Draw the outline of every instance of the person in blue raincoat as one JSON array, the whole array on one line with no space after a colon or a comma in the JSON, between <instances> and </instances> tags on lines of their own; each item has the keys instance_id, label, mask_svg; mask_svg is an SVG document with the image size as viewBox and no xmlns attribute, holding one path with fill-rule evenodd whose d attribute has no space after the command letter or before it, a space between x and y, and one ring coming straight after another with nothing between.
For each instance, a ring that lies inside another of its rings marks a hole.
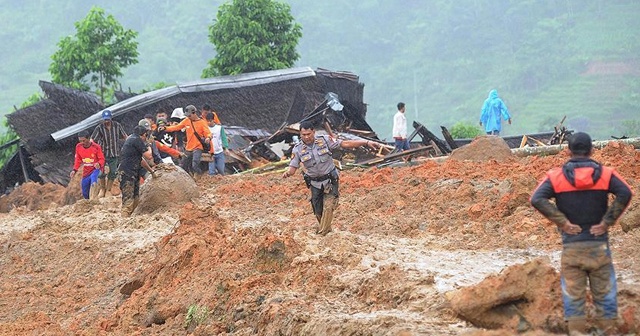
<instances>
[{"instance_id":1,"label":"person in blue raincoat","mask_svg":"<svg viewBox=\"0 0 640 336\"><path fill-rule=\"evenodd\" d=\"M486 134L491 135L499 135L502 127L501 124L501 119L504 118L510 125L512 121L507 107L502 100L498 96L497 90L494 89L490 91L488 98L484 102L481 112L480 119L480 126L484 126Z\"/></svg>"}]
</instances>

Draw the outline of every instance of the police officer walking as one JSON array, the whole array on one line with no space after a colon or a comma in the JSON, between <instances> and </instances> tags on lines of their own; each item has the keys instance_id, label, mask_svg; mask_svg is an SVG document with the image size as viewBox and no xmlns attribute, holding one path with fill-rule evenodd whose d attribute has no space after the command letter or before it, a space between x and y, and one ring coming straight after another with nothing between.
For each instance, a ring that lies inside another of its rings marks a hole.
<instances>
[{"instance_id":1,"label":"police officer walking","mask_svg":"<svg viewBox=\"0 0 640 336\"><path fill-rule=\"evenodd\" d=\"M339 193L339 176L333 160L331 150L339 148L355 148L363 146L368 146L373 149L377 149L380 145L376 142L365 140L335 140L326 135L315 135L314 125L309 121L303 121L300 125L300 137L302 141L295 146L292 151L293 156L288 169L283 174L283 179L292 176L302 164L305 170L304 175L305 181L311 190L311 204L319 225L316 233L324 235L331 231L331 225L334 210L337 206Z\"/></svg>"},{"instance_id":2,"label":"police officer walking","mask_svg":"<svg viewBox=\"0 0 640 336\"><path fill-rule=\"evenodd\" d=\"M632 193L628 185L620 175L612 168L603 166L590 158L592 151L592 141L588 134L580 132L569 137L569 149L571 153L571 159L561 167L551 170L532 195L531 204L547 218L556 224L562 236L561 277L562 297L564 305L564 315L570 335L587 333L587 328L585 307L587 279L592 295L595 308L595 325L607 334L615 333L617 314L617 287L607 232L610 226L614 225L630 202ZM609 193L615 195L615 199L609 207ZM550 203L549 198L555 198L555 204Z\"/></svg>"}]
</instances>

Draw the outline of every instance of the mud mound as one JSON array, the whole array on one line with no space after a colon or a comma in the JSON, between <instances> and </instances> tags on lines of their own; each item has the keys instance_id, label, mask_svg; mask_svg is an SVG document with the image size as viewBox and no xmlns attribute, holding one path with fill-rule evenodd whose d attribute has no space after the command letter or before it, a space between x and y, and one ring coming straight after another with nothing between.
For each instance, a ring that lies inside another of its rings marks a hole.
<instances>
[{"instance_id":1,"label":"mud mound","mask_svg":"<svg viewBox=\"0 0 640 336\"><path fill-rule=\"evenodd\" d=\"M452 159L462 161L466 160L477 161L483 161L490 160L503 161L513 157L513 155L508 145L501 137L495 136L478 136L471 143L453 151L450 157Z\"/></svg>"},{"instance_id":2,"label":"mud mound","mask_svg":"<svg viewBox=\"0 0 640 336\"><path fill-rule=\"evenodd\" d=\"M282 282L282 272L290 268L291 261L300 248L291 237L278 235L267 229L259 230L243 229L235 232L227 221L220 218L213 207L198 207L188 203L180 213L180 225L175 233L164 237L156 246L159 252L150 267L131 278L121 289L121 293L132 294L118 310L118 315L104 325L123 325L123 334L131 334L136 328L153 326L160 329L160 334L170 334L169 330L180 329L185 321L185 313L190 306L208 307L210 312L218 314L227 311L235 312L225 317L225 326L235 321L258 317L252 312L262 305L267 293L262 290L266 287L272 287ZM206 325L208 334L216 334L228 328L220 329L217 323ZM205 292L194 292L193 284L198 284L207 288Z\"/></svg>"},{"instance_id":3,"label":"mud mound","mask_svg":"<svg viewBox=\"0 0 640 336\"><path fill-rule=\"evenodd\" d=\"M628 232L639 227L640 227L640 206L636 203L629 208L626 213L624 213L622 217L619 221L621 227L624 232Z\"/></svg>"},{"instance_id":4,"label":"mud mound","mask_svg":"<svg viewBox=\"0 0 640 336\"><path fill-rule=\"evenodd\" d=\"M191 176L178 166L170 164L161 164L156 167L156 171L162 175L156 180L150 177L140 186L140 202L134 212L134 215L152 213L160 209L170 210L171 209L179 209L181 206L195 198L199 198L199 191L195 182Z\"/></svg>"},{"instance_id":5,"label":"mud mound","mask_svg":"<svg viewBox=\"0 0 640 336\"><path fill-rule=\"evenodd\" d=\"M62 186L51 183L47 183L43 185L33 182L28 182L23 184L13 191L11 194L0 197L0 212L6 213L15 208L24 206L29 210L42 210L61 205L67 204L65 193L66 193L66 189Z\"/></svg>"},{"instance_id":6,"label":"mud mound","mask_svg":"<svg viewBox=\"0 0 640 336\"><path fill-rule=\"evenodd\" d=\"M519 332L523 332L533 329L541 329L551 332L564 332L564 321L562 313L562 303L559 291L560 276L550 264L548 259L537 259L525 264L512 266L504 270L501 274L487 278L478 285L464 288L450 294L451 307L465 319L480 327L493 329L504 328Z\"/></svg>"}]
</instances>

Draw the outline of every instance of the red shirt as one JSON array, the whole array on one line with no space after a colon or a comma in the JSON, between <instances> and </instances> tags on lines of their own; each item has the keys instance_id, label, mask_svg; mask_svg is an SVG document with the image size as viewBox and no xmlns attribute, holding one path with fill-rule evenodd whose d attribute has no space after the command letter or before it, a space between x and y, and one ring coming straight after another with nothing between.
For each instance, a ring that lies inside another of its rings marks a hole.
<instances>
[{"instance_id":1,"label":"red shirt","mask_svg":"<svg viewBox=\"0 0 640 336\"><path fill-rule=\"evenodd\" d=\"M97 143L91 141L91 145L88 147L84 147L82 143L78 143L76 146L75 153L74 170L77 171L82 165L83 169L83 178L89 176L95 169L95 163L99 163L101 169L105 164L105 158L103 154L102 149Z\"/></svg>"}]
</instances>

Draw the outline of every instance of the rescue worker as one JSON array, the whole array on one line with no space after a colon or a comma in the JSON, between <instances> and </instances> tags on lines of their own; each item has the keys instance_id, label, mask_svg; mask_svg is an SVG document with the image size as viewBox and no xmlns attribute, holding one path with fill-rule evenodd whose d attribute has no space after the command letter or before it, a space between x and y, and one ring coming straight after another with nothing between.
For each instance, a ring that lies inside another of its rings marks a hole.
<instances>
[{"instance_id":1,"label":"rescue worker","mask_svg":"<svg viewBox=\"0 0 640 336\"><path fill-rule=\"evenodd\" d=\"M136 126L130 136L126 139L121 151L121 162L119 167L120 179L120 186L122 198L122 206L121 213L122 217L128 217L133 213L139 202L139 193L141 174L141 167L150 172L153 178L158 178L159 176L148 162L153 162L151 149L147 144L147 137L150 132L143 126Z\"/></svg>"},{"instance_id":2,"label":"rescue worker","mask_svg":"<svg viewBox=\"0 0 640 336\"><path fill-rule=\"evenodd\" d=\"M293 157L290 162L289 168L283 174L283 179L292 176L302 164L305 168L304 176L307 186L311 191L311 203L313 211L319 224L316 233L324 236L331 231L331 224L333 217L333 213L338 204L339 188L339 175L332 158L331 150L339 148L355 148L363 146L368 146L373 149L377 149L380 145L376 142L365 140L347 140L333 139L326 135L315 135L314 125L309 121L303 121L300 125L300 135L301 141L292 150Z\"/></svg>"},{"instance_id":3,"label":"rescue worker","mask_svg":"<svg viewBox=\"0 0 640 336\"><path fill-rule=\"evenodd\" d=\"M101 169L105 167L105 158L102 149L99 144L93 142L89 136L88 131L81 131L78 135L79 142L76 146L75 151L75 156L73 169L70 174L70 178L72 178L82 165L83 171L81 184L82 194L85 199L97 199L100 191L98 184L98 178L101 173Z\"/></svg>"},{"instance_id":4,"label":"rescue worker","mask_svg":"<svg viewBox=\"0 0 640 336\"><path fill-rule=\"evenodd\" d=\"M210 145L211 135L207 122L199 116L199 112L194 105L189 105L183 110L188 114L186 118L176 125L158 128L159 131L175 132L186 128L186 138L187 142L185 147L186 155L182 163L182 168L196 179L200 177L203 172L200 165L203 151L204 149L203 144Z\"/></svg>"},{"instance_id":5,"label":"rescue worker","mask_svg":"<svg viewBox=\"0 0 640 336\"><path fill-rule=\"evenodd\" d=\"M629 203L632 195L631 189L621 176L612 168L603 166L590 158L592 151L592 141L588 134L580 132L569 137L570 160L561 167L550 170L531 196L531 204L547 218L556 224L561 234L563 247L561 262L561 284L565 318L570 335L587 333L587 327L585 310L587 278L592 295L595 308L595 326L608 334L615 332L617 315L617 288L607 231L620 217ZM608 202L610 193L616 196L610 207ZM555 197L555 205L548 200Z\"/></svg>"}]
</instances>

